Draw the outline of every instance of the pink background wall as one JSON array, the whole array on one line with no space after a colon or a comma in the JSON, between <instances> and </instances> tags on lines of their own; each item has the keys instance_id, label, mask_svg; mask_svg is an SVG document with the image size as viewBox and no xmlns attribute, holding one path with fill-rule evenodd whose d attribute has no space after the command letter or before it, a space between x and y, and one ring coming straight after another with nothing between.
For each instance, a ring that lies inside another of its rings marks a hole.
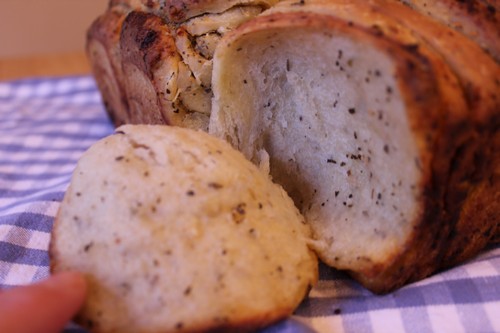
<instances>
[{"instance_id":1,"label":"pink background wall","mask_svg":"<svg viewBox=\"0 0 500 333\"><path fill-rule=\"evenodd\" d=\"M108 0L0 0L0 58L18 57L56 53L69 53L83 51L86 29L97 16L104 11L107 5Z\"/></svg>"}]
</instances>

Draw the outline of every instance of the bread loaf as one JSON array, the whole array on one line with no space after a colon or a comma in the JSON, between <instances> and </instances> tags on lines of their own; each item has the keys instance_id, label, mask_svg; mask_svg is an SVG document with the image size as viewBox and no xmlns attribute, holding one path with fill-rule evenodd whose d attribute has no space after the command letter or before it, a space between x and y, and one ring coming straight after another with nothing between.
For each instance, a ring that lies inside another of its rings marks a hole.
<instances>
[{"instance_id":1,"label":"bread loaf","mask_svg":"<svg viewBox=\"0 0 500 333\"><path fill-rule=\"evenodd\" d=\"M228 141L258 165L263 151L269 153L271 176L287 190L312 227L316 250L323 261L334 267L348 271L374 292L388 292L408 282L418 280L444 267L462 261L481 250L498 231L499 219L500 183L494 162L499 147L486 144L498 133L499 87L499 67L479 46L464 36L394 1L362 1L309 0L281 2L263 15L246 23L224 37L215 51L212 79L214 95L209 132ZM481 66L471 67L473 62L479 62ZM461 44L465 51L452 46Z\"/></svg>"},{"instance_id":2,"label":"bread loaf","mask_svg":"<svg viewBox=\"0 0 500 333\"><path fill-rule=\"evenodd\" d=\"M50 246L52 272L75 270L85 274L90 292L76 321L92 332L108 333L185 332L245 332L268 325L291 314L317 280L318 266L316 256L309 247L310 230L287 194L228 144L205 133L167 126L128 125L119 128L115 134L93 145L80 160L56 218Z\"/></svg>"},{"instance_id":3,"label":"bread loaf","mask_svg":"<svg viewBox=\"0 0 500 333\"><path fill-rule=\"evenodd\" d=\"M211 133L227 140L254 162L271 171L272 177L286 188L313 227L316 249L324 261L334 267L347 270L371 290L385 292L470 258L488 243L500 240L500 140L500 67L498 63L498 3L491 0L460 2L445 0L434 1L394 0L299 0L166 1L112 0L108 10L89 30L87 46L96 78L109 113L116 124L133 123L167 124L205 130L210 126Z\"/></svg>"}]
</instances>

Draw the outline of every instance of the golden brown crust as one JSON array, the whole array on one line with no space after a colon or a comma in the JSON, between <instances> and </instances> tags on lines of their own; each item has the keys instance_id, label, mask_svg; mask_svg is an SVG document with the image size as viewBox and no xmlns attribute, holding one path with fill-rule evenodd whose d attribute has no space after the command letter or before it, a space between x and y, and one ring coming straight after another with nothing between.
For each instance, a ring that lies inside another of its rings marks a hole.
<instances>
[{"instance_id":1,"label":"golden brown crust","mask_svg":"<svg viewBox=\"0 0 500 333\"><path fill-rule=\"evenodd\" d=\"M473 41L449 28L444 26L424 15L418 15L409 8L396 2L381 0L373 0L369 2L379 11L385 15L389 16L416 32L442 55L460 80L468 101L472 119L477 124L489 124L491 115L500 108L500 79L500 66Z\"/></svg>"},{"instance_id":2,"label":"golden brown crust","mask_svg":"<svg viewBox=\"0 0 500 333\"><path fill-rule=\"evenodd\" d=\"M119 46L119 42L122 24L126 16L126 11L118 7L114 7L106 12L95 20L89 29L87 35L86 51L89 58L93 74L102 96L104 105L111 119L116 126L129 122L128 102L126 99L123 84L124 78L121 63L121 51Z\"/></svg>"},{"instance_id":3,"label":"golden brown crust","mask_svg":"<svg viewBox=\"0 0 500 333\"><path fill-rule=\"evenodd\" d=\"M500 14L494 4L488 4L483 1L475 0L458 1L456 0L399 0L419 12L445 24L473 40L486 50L500 63Z\"/></svg>"}]
</instances>

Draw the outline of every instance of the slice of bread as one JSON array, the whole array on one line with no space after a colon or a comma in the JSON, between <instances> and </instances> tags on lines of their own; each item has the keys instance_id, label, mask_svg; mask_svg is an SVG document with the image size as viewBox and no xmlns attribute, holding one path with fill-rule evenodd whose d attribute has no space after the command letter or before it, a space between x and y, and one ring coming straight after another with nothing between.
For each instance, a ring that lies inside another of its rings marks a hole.
<instances>
[{"instance_id":1,"label":"slice of bread","mask_svg":"<svg viewBox=\"0 0 500 333\"><path fill-rule=\"evenodd\" d=\"M265 326L291 314L317 279L317 258L308 245L310 230L291 200L280 186L273 184L267 176L226 143L205 133L169 126L127 126L118 129L116 134L102 140L89 149L79 162L56 219L50 247L52 272L75 270L85 273L89 286L89 295L77 321L93 332L119 332L123 333L166 332L247 331Z\"/></svg>"},{"instance_id":2,"label":"slice of bread","mask_svg":"<svg viewBox=\"0 0 500 333\"><path fill-rule=\"evenodd\" d=\"M498 226L498 218L467 221L470 228L457 228L458 217L448 210L459 210L464 200L449 194L465 183L452 180L457 155L462 151L474 152L478 142L468 142L475 137L478 123L494 119L493 98L476 103L482 116L471 116L469 100L462 88L461 77L449 60L450 54L445 54L415 30L382 13L372 2L310 0L305 2L289 1L281 2L267 13L245 24L223 38L214 54L213 89L214 93L210 132L230 142L256 164L261 164L262 151L268 152L272 177L288 191L312 227L318 254L328 265L346 270L374 292L387 292L408 282L423 278L447 264L441 259L449 253L462 260L484 247ZM462 241L473 235L475 241L465 256ZM488 191L497 192L497 181ZM490 199L482 204L496 205ZM494 77L484 79L494 84ZM462 170L474 170L472 166Z\"/></svg>"}]
</instances>

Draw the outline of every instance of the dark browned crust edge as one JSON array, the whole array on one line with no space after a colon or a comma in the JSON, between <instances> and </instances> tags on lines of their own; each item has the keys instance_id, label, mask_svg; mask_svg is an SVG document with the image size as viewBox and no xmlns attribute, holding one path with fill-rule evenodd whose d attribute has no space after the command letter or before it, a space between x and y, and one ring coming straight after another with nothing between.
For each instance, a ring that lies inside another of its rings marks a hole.
<instances>
[{"instance_id":1,"label":"dark browned crust edge","mask_svg":"<svg viewBox=\"0 0 500 333\"><path fill-rule=\"evenodd\" d=\"M104 106L110 119L116 127L128 122L129 115L129 108L124 89L121 74L118 69L121 68L121 62L113 56L112 52L114 48L118 47L122 24L126 16L125 12L117 9L115 10L109 10L97 18L91 25L87 32L86 45L86 50L90 63L92 72L100 91ZM115 87L107 87L106 70L101 62L92 61L92 43L100 43L105 50L109 62L111 66L111 78L112 82L108 82ZM115 103L110 89L115 88L120 94L119 102Z\"/></svg>"},{"instance_id":2,"label":"dark browned crust edge","mask_svg":"<svg viewBox=\"0 0 500 333\"><path fill-rule=\"evenodd\" d=\"M477 43L482 47L498 62L500 62L500 48L499 44L500 32L500 14L494 4L488 4L483 1L475 0L429 0L424 4L418 1L416 5L413 1L398 0L404 3L409 3L408 5L415 10L436 20L452 28L456 31L466 36ZM440 6L445 6L449 9L444 13L433 9Z\"/></svg>"}]
</instances>

